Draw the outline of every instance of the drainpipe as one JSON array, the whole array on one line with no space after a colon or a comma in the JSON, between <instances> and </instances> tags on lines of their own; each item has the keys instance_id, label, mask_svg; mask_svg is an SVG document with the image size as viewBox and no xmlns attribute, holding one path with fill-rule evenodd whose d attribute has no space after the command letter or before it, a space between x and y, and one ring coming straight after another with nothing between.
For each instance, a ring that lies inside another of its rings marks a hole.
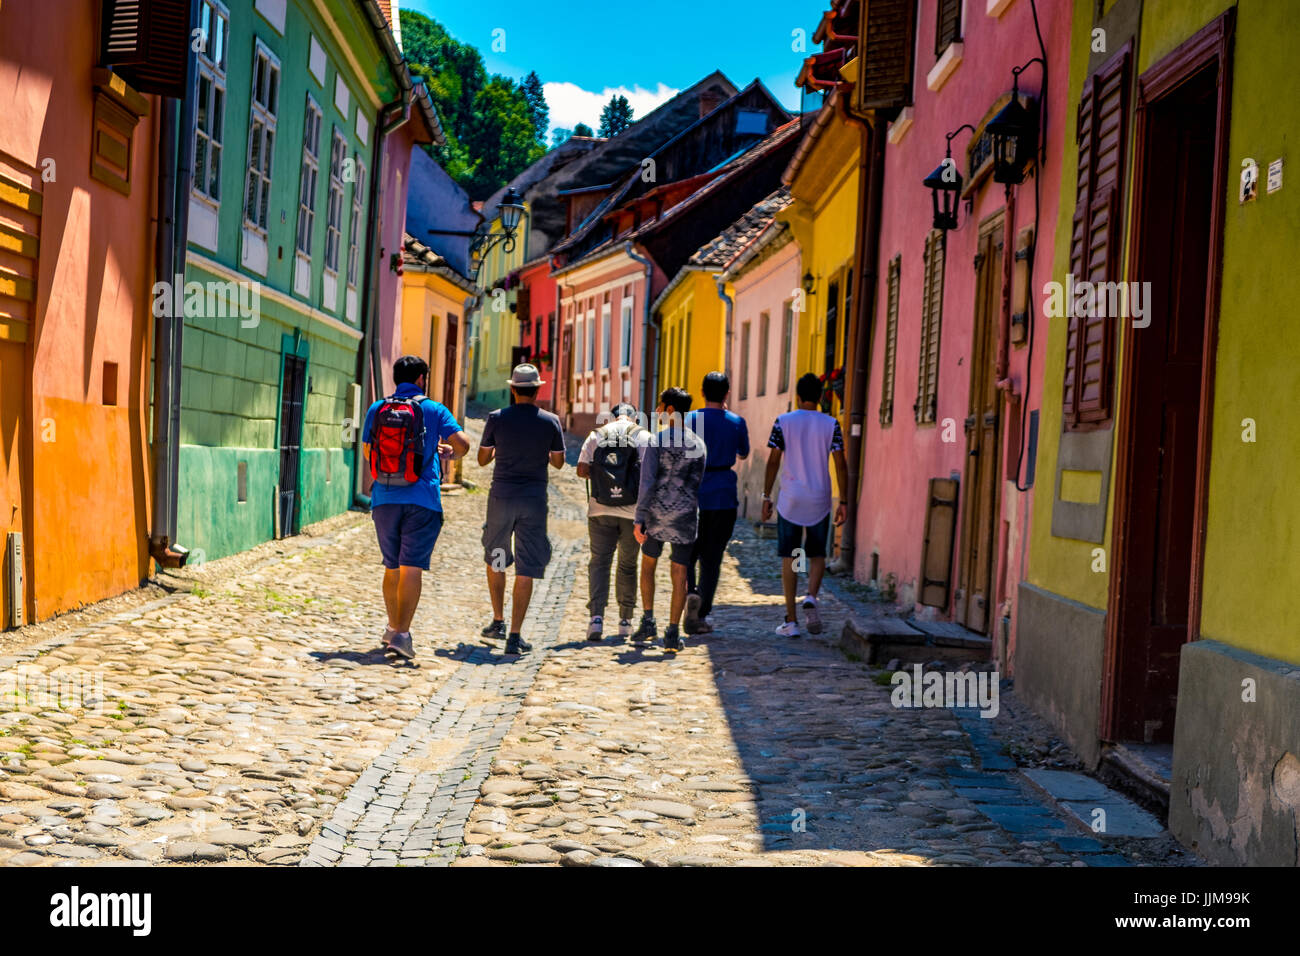
<instances>
[{"instance_id":1,"label":"drainpipe","mask_svg":"<svg viewBox=\"0 0 1300 956\"><path fill-rule=\"evenodd\" d=\"M196 97L188 95L178 100L163 98L160 103L158 197L158 226L155 249L156 278L172 290L164 316L155 317L154 330L155 355L153 461L154 469L152 514L149 554L161 568L178 568L185 565L189 551L177 543L182 357L184 314L172 315L177 298L176 279L184 274L187 246L189 197L193 179L194 128L197 121ZM186 90L194 90L197 67L195 56L187 59ZM197 22L197 3L191 0L190 22Z\"/></svg>"},{"instance_id":2,"label":"drainpipe","mask_svg":"<svg viewBox=\"0 0 1300 956\"><path fill-rule=\"evenodd\" d=\"M624 244L624 253L631 259L645 266L645 291L642 342L640 364L642 379L642 400L641 411L647 414L654 406L653 402L657 387L657 361L655 371L648 374L647 366L648 356L648 344L652 321L651 310L651 287L653 275L653 265L651 261L635 252L633 243L629 241ZM646 383L653 383L651 390L647 393L645 387Z\"/></svg>"},{"instance_id":3,"label":"drainpipe","mask_svg":"<svg viewBox=\"0 0 1300 956\"><path fill-rule=\"evenodd\" d=\"M733 326L734 300L725 291L726 286L725 273L719 275L715 280L719 298L724 302L725 320L725 342L724 371L730 380L731 370L731 361L733 338Z\"/></svg>"},{"instance_id":4,"label":"drainpipe","mask_svg":"<svg viewBox=\"0 0 1300 956\"><path fill-rule=\"evenodd\" d=\"M849 434L847 438L847 486L842 492L847 508L846 519L840 530L840 554L831 567L852 573L854 566L856 518L858 509L864 451L864 435L870 353L877 297L879 242L885 156L883 130L885 122L877 117L874 127L848 110L846 105L843 114L846 119L860 126L862 131L858 180L866 184L866 194L858 209L857 234L859 238L855 267L858 276L856 330L853 340L852 386L849 396Z\"/></svg>"},{"instance_id":5,"label":"drainpipe","mask_svg":"<svg viewBox=\"0 0 1300 956\"><path fill-rule=\"evenodd\" d=\"M1014 271L1015 244L1014 235L1016 218L1016 190L1007 183L1005 195L1005 217L1003 259L1003 283L999 321L998 343L995 362L996 387L1007 394L1008 400L1014 393L1014 386L1009 377L1009 345L1012 286Z\"/></svg>"},{"instance_id":6,"label":"drainpipe","mask_svg":"<svg viewBox=\"0 0 1300 956\"><path fill-rule=\"evenodd\" d=\"M380 108L371 163L366 230L370 242L363 281L362 337L357 357L357 378L360 382L363 405L373 387L376 397L382 389L382 371L376 346L379 272L381 265L378 248L381 190L380 181L383 175L383 151L388 135L407 121L410 115L410 96L404 92L398 99ZM360 435L353 459L354 505L366 509L370 508L370 497L364 493L364 472L360 458ZM400 108L402 113L391 122L386 118Z\"/></svg>"}]
</instances>

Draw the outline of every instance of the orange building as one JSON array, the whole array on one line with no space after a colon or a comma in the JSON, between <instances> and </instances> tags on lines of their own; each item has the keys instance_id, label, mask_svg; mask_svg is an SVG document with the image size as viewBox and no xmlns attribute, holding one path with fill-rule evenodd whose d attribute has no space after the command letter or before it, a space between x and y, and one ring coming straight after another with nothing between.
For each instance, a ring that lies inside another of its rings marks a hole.
<instances>
[{"instance_id":1,"label":"orange building","mask_svg":"<svg viewBox=\"0 0 1300 956\"><path fill-rule=\"evenodd\" d=\"M0 6L0 209L0 544L4 545L0 627L18 626L136 587L148 573L150 458L148 402L158 187L156 162L161 98L138 91L156 85L158 70L184 76L185 45L179 31L165 51L154 37L128 37L134 48L113 47L120 68L112 70L99 40L100 2L71 0L56 28L21 3ZM132 59L141 76L121 64Z\"/></svg>"}]
</instances>

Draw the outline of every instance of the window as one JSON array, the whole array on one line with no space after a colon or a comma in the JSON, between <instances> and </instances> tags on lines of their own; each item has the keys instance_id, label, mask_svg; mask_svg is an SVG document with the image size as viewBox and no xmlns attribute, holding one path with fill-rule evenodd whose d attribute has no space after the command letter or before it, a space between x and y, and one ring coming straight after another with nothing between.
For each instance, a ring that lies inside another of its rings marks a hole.
<instances>
[{"instance_id":1,"label":"window","mask_svg":"<svg viewBox=\"0 0 1300 956\"><path fill-rule=\"evenodd\" d=\"M1123 168L1128 114L1129 50L1125 49L1085 81L1079 104L1077 128L1078 174L1069 268L1076 281L1105 282L1117 280L1121 255L1121 172ZM1062 420L1067 430L1096 427L1111 421L1115 350L1114 324L1094 309L1092 315L1072 316L1068 324Z\"/></svg>"},{"instance_id":2,"label":"window","mask_svg":"<svg viewBox=\"0 0 1300 956\"><path fill-rule=\"evenodd\" d=\"M586 366L585 347L586 338L584 333L583 320L580 316L575 323L575 339L577 344L576 367L576 371L580 372L585 371Z\"/></svg>"},{"instance_id":3,"label":"window","mask_svg":"<svg viewBox=\"0 0 1300 956\"><path fill-rule=\"evenodd\" d=\"M220 201L220 181L226 82L228 15L226 9L210 0L201 0L199 26L202 32L203 46L198 55L197 111L195 135L193 192L215 203Z\"/></svg>"},{"instance_id":4,"label":"window","mask_svg":"<svg viewBox=\"0 0 1300 956\"><path fill-rule=\"evenodd\" d=\"M327 213L327 226L325 262L326 269L337 274L339 267L339 261L342 233L343 187L343 165L347 155L346 139L340 134L336 125L334 131L331 152L329 190Z\"/></svg>"},{"instance_id":5,"label":"window","mask_svg":"<svg viewBox=\"0 0 1300 956\"><path fill-rule=\"evenodd\" d=\"M314 222L315 199L317 192L319 161L319 147L322 111L309 93L306 100L302 167L296 245L296 251L310 259Z\"/></svg>"},{"instance_id":6,"label":"window","mask_svg":"<svg viewBox=\"0 0 1300 956\"><path fill-rule=\"evenodd\" d=\"M936 24L936 36L935 53L936 57L941 56L950 44L961 39L961 25L962 5L961 0L939 0Z\"/></svg>"},{"instance_id":7,"label":"window","mask_svg":"<svg viewBox=\"0 0 1300 956\"><path fill-rule=\"evenodd\" d=\"M633 302L629 294L625 293L621 305L621 366L630 367L631 359Z\"/></svg>"},{"instance_id":8,"label":"window","mask_svg":"<svg viewBox=\"0 0 1300 956\"><path fill-rule=\"evenodd\" d=\"M828 288L825 327L824 356L824 366L823 371L829 381L830 374L836 367L835 363L839 313L839 282L830 282Z\"/></svg>"},{"instance_id":9,"label":"window","mask_svg":"<svg viewBox=\"0 0 1300 956\"><path fill-rule=\"evenodd\" d=\"M269 197L273 166L273 156L278 100L280 66L273 55L259 42L256 47L252 82L250 127L244 213L245 222L264 234L267 228Z\"/></svg>"},{"instance_id":10,"label":"window","mask_svg":"<svg viewBox=\"0 0 1300 956\"><path fill-rule=\"evenodd\" d=\"M761 313L760 318L759 346L757 361L757 376L756 395L760 397L766 394L767 373L769 346L770 324L770 314L766 311Z\"/></svg>"},{"instance_id":11,"label":"window","mask_svg":"<svg viewBox=\"0 0 1300 956\"><path fill-rule=\"evenodd\" d=\"M791 363L791 352L793 344L793 335L794 313L792 300L787 300L784 304L783 311L781 352L778 381L778 394L783 394L789 391Z\"/></svg>"},{"instance_id":12,"label":"window","mask_svg":"<svg viewBox=\"0 0 1300 956\"><path fill-rule=\"evenodd\" d=\"M609 293L606 293L602 308L601 336L602 340L602 359L601 368L610 368L612 323L612 305L609 299Z\"/></svg>"},{"instance_id":13,"label":"window","mask_svg":"<svg viewBox=\"0 0 1300 956\"><path fill-rule=\"evenodd\" d=\"M586 353L588 362L587 369L592 371L595 367L596 355L596 325L593 299L588 301L587 322L587 336Z\"/></svg>"},{"instance_id":14,"label":"window","mask_svg":"<svg viewBox=\"0 0 1300 956\"><path fill-rule=\"evenodd\" d=\"M917 398L914 407L915 421L920 424L934 423L936 419L940 337L944 271L944 232L934 229L927 238L924 258L921 337L919 356Z\"/></svg>"},{"instance_id":15,"label":"window","mask_svg":"<svg viewBox=\"0 0 1300 956\"><path fill-rule=\"evenodd\" d=\"M349 226L347 273L347 284L352 287L356 287L358 283L359 235L359 224L361 220L363 198L365 186L366 169L358 154L354 154L355 175L352 194L352 216Z\"/></svg>"},{"instance_id":16,"label":"window","mask_svg":"<svg viewBox=\"0 0 1300 956\"><path fill-rule=\"evenodd\" d=\"M748 398L748 385L750 357L751 322L747 321L742 324L740 367L739 397L742 401Z\"/></svg>"},{"instance_id":17,"label":"window","mask_svg":"<svg viewBox=\"0 0 1300 956\"><path fill-rule=\"evenodd\" d=\"M895 384L899 289L900 285L901 256L896 255L890 262L888 267L886 323L884 349L882 364L882 386L879 419L881 426L892 424Z\"/></svg>"}]
</instances>

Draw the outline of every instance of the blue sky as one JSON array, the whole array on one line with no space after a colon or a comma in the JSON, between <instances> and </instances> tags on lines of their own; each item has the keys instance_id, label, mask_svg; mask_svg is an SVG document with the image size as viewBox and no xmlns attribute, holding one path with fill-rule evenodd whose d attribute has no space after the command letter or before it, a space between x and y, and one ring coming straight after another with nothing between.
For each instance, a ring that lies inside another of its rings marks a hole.
<instances>
[{"instance_id":1,"label":"blue sky","mask_svg":"<svg viewBox=\"0 0 1300 956\"><path fill-rule=\"evenodd\" d=\"M515 0L400 0L401 8L417 10L441 22L458 40L475 45L483 56L488 70L518 79L535 69L545 85L552 126L571 127L580 120L597 127L601 107L615 90L628 96L637 118L715 69L720 69L740 88L759 77L788 110L799 109L799 91L792 85L804 57L818 49L810 39L828 0L677 0L590 2ZM792 50L795 29L804 30L805 52ZM493 52L494 30L504 30L504 51ZM807 109L820 104L820 97L808 97Z\"/></svg>"}]
</instances>

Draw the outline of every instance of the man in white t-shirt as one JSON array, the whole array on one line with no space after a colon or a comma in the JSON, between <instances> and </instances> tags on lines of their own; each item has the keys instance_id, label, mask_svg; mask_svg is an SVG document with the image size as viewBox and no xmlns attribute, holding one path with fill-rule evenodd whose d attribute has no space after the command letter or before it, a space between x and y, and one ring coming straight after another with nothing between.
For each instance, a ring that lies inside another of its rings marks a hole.
<instances>
[{"instance_id":1,"label":"man in white t-shirt","mask_svg":"<svg viewBox=\"0 0 1300 956\"><path fill-rule=\"evenodd\" d=\"M581 448L577 468L578 476L588 480L589 574L589 642L601 641L603 634L603 618L608 600L610 571L616 549L618 554L615 589L620 614L619 635L626 639L631 633L637 590L637 556L639 548L634 532L641 458L650 432L638 425L636 408L623 402L611 411L611 420L591 432Z\"/></svg>"},{"instance_id":2,"label":"man in white t-shirt","mask_svg":"<svg viewBox=\"0 0 1300 956\"><path fill-rule=\"evenodd\" d=\"M794 561L796 550L808 561L808 592L802 603L810 633L820 633L823 627L816 604L825 567L833 501L828 461L834 460L839 488L847 487L847 467L842 434L838 420L817 410L824 389L818 376L810 372L801 377L796 386L798 409L777 417L768 445L771 450L765 474L762 520L769 521L774 507L770 494L779 471L782 477L779 501L775 506L778 526L778 553L782 559L782 576L786 609L785 622L776 629L781 636L801 637L796 612L797 576ZM834 525L843 524L848 509L842 499L835 510Z\"/></svg>"}]
</instances>

